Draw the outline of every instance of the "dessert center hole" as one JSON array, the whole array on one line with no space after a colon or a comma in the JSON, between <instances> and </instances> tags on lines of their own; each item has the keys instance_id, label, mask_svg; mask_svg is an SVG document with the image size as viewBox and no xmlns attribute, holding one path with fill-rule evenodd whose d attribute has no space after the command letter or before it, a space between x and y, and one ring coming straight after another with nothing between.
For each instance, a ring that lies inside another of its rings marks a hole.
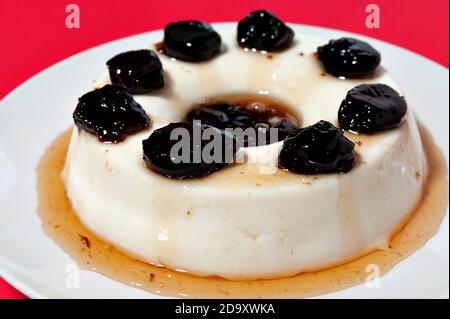
<instances>
[{"instance_id":1,"label":"dessert center hole","mask_svg":"<svg viewBox=\"0 0 450 319\"><path fill-rule=\"evenodd\" d=\"M194 105L192 109L185 117L185 121L201 121L201 125L212 126L222 130L231 130L243 147L248 147L266 145L284 140L290 132L298 127L299 123L297 119L286 105L270 98L260 95L234 95L232 96L224 96L211 98L202 103Z\"/></svg>"}]
</instances>

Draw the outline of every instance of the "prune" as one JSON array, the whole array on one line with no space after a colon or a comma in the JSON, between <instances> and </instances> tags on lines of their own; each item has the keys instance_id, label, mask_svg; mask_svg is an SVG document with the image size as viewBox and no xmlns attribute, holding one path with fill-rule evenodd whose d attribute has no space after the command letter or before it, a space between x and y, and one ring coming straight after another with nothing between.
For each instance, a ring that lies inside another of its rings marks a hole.
<instances>
[{"instance_id":1,"label":"prune","mask_svg":"<svg viewBox=\"0 0 450 319\"><path fill-rule=\"evenodd\" d=\"M75 123L78 128L97 135L100 141L105 142L117 143L123 141L127 136L145 129L150 126L150 119L140 105L135 101L130 93L123 87L111 85L106 85L103 88L89 92L79 98L79 102L73 114L73 118Z\"/></svg>"},{"instance_id":2,"label":"prune","mask_svg":"<svg viewBox=\"0 0 450 319\"><path fill-rule=\"evenodd\" d=\"M342 102L338 112L338 120L341 128L360 133L373 133L379 131L385 130L399 126L407 111L407 105L405 99L397 92L389 86L382 84L364 84L355 87L348 92L345 99Z\"/></svg>"},{"instance_id":3,"label":"prune","mask_svg":"<svg viewBox=\"0 0 450 319\"><path fill-rule=\"evenodd\" d=\"M210 59L217 55L221 49L221 37L209 24L196 21L181 21L179 22L171 23L167 25L164 31L164 35L163 50L165 54L176 59L193 62L198 62Z\"/></svg>"},{"instance_id":4,"label":"prune","mask_svg":"<svg viewBox=\"0 0 450 319\"><path fill-rule=\"evenodd\" d=\"M142 94L151 92L164 86L164 74L161 62L156 54L150 50L139 50L135 51L130 51L119 54L107 61L110 77L113 84L124 86L126 88L133 94Z\"/></svg>"},{"instance_id":5,"label":"prune","mask_svg":"<svg viewBox=\"0 0 450 319\"><path fill-rule=\"evenodd\" d=\"M237 38L238 42L241 47L265 51L273 51L284 48L290 45L294 37L294 33L292 29L285 24L270 12L263 10L259 10L250 13L242 20L238 23Z\"/></svg>"},{"instance_id":6,"label":"prune","mask_svg":"<svg viewBox=\"0 0 450 319\"><path fill-rule=\"evenodd\" d=\"M182 179L200 177L208 175L225 167L232 161L238 147L234 137L226 132L213 127L203 126L195 122L179 122L170 124L154 131L143 143L144 160L148 168L167 177L177 179Z\"/></svg>"},{"instance_id":7,"label":"prune","mask_svg":"<svg viewBox=\"0 0 450 319\"><path fill-rule=\"evenodd\" d=\"M341 38L336 40L332 40L327 44L318 48L318 57L327 72L337 77L356 78L367 76L373 73L380 63L381 59L380 53L369 44L365 42L352 38Z\"/></svg>"},{"instance_id":8,"label":"prune","mask_svg":"<svg viewBox=\"0 0 450 319\"><path fill-rule=\"evenodd\" d=\"M297 129L291 132L285 140L279 156L278 167L300 174L315 174L339 172L347 172L351 170L355 159L354 148L354 143L352 142L343 135L343 130L335 127L330 123L325 121L321 121L309 127Z\"/></svg>"},{"instance_id":9,"label":"prune","mask_svg":"<svg viewBox=\"0 0 450 319\"><path fill-rule=\"evenodd\" d=\"M234 129L240 128L241 130L253 129L253 131L245 131L251 134L239 134L235 131L236 138L241 145L246 147L251 146L263 145L283 140L291 131L297 127L292 120L270 112L259 111L247 108L243 106L229 103L220 103L209 105L202 105L194 109L187 115L186 120L189 121L198 120L204 125L212 126L222 130L229 128ZM270 134L273 129L277 129L277 136L271 138Z\"/></svg>"}]
</instances>

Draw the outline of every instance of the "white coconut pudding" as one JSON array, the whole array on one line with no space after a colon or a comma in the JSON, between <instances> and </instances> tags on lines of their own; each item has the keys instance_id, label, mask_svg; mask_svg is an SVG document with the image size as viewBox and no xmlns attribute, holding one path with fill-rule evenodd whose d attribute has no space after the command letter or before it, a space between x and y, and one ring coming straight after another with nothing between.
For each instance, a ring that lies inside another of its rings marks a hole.
<instances>
[{"instance_id":1,"label":"white coconut pudding","mask_svg":"<svg viewBox=\"0 0 450 319\"><path fill-rule=\"evenodd\" d=\"M214 30L207 24L192 21L171 24L166 27L163 45L147 50L125 52L108 61L109 70L95 81L94 90L81 97L74 113L75 125L63 174L68 196L80 220L102 239L137 259L202 276L218 276L234 280L278 278L341 264L371 251L386 247L392 236L406 221L420 196L427 173L427 167L415 119L407 108L400 87L380 64L380 54L367 43L347 38L331 41L303 34L297 34L270 13L259 11L249 15L235 28ZM212 128L219 134L235 128L262 130L275 129L279 135L275 141L253 145L237 140L230 160L220 163L174 163L169 151L175 142L169 138L173 128L183 128L190 133L195 127L194 120L203 122L200 131Z\"/></svg>"}]
</instances>

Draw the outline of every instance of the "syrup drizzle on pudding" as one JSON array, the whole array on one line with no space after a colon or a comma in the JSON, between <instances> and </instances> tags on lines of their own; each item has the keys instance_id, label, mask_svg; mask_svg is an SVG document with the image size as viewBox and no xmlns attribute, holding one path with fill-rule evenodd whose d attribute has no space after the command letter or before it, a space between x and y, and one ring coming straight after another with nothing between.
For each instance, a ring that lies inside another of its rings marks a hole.
<instances>
[{"instance_id":1,"label":"syrup drizzle on pudding","mask_svg":"<svg viewBox=\"0 0 450 319\"><path fill-rule=\"evenodd\" d=\"M98 272L120 282L154 293L182 297L219 297L223 298L244 297L276 297L280 298L293 297L307 297L332 292L363 283L369 274L365 268L372 263L379 266L381 274L385 274L396 264L424 245L437 231L445 214L448 200L446 162L439 149L433 144L432 139L425 129L421 128L421 134L429 166L429 172L422 196L406 225L394 235L388 250L375 251L346 264L320 271L300 274L292 277L274 280L240 281L231 281L215 277L197 277L189 274L147 264L131 258L97 237L94 233L81 224L72 208L60 176L64 164L71 133L71 129L56 139L42 159L38 168L38 195L39 203L38 210L45 232L82 267Z\"/></svg>"}]
</instances>

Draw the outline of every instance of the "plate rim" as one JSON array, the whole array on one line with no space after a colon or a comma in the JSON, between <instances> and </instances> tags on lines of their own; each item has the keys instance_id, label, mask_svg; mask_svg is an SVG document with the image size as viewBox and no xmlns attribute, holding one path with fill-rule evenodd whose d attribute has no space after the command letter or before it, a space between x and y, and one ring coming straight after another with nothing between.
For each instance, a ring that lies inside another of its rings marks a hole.
<instances>
[{"instance_id":1,"label":"plate rim","mask_svg":"<svg viewBox=\"0 0 450 319\"><path fill-rule=\"evenodd\" d=\"M50 69L60 64L65 63L76 56L84 54L99 47L134 37L139 37L151 33L162 32L164 29L155 29L128 35L124 37L113 39L84 49L61 59L49 65L28 77L15 87L6 93L0 100L0 105L12 95L16 93L16 91L26 84ZM424 55L403 47L397 44L366 35L342 29L320 26L309 24L304 24L292 22L288 22L286 23L296 28L301 27L299 28L305 27L319 29L326 31L346 33L346 34L364 38L380 42L411 54L419 58L424 59L438 67L443 69L449 71L449 68L429 58ZM229 26L237 24L237 21L217 21L208 23L212 25Z\"/></svg>"},{"instance_id":2,"label":"plate rim","mask_svg":"<svg viewBox=\"0 0 450 319\"><path fill-rule=\"evenodd\" d=\"M155 29L134 34L104 42L82 50L64 58L48 66L27 78L17 86L8 92L0 100L0 109L11 99L20 94L32 82L37 80L41 77L46 75L54 69L64 64L69 63L74 59L94 51L101 47L113 44L121 41L130 40L133 38L156 33L164 31L161 29ZM338 32L344 35L357 37L361 39L369 41L380 42L385 45L393 47L404 54L411 55L438 68L442 71L447 72L447 81L449 68L421 54L387 41L361 34L345 30L307 24L287 23L297 29L309 28L327 32ZM41 292L34 286L27 284L26 280L22 280L14 271L8 271L9 267L2 262L0 265L0 276L3 280L29 298L44 299L53 298ZM237 21L218 21L209 23L214 27L223 28L237 25ZM449 158L445 153L447 169L449 165ZM440 298L448 298L448 290L445 295ZM0 261L5 259L0 253ZM448 216L448 205L446 214ZM438 234L439 230L432 238ZM64 299L64 296L59 297Z\"/></svg>"}]
</instances>

